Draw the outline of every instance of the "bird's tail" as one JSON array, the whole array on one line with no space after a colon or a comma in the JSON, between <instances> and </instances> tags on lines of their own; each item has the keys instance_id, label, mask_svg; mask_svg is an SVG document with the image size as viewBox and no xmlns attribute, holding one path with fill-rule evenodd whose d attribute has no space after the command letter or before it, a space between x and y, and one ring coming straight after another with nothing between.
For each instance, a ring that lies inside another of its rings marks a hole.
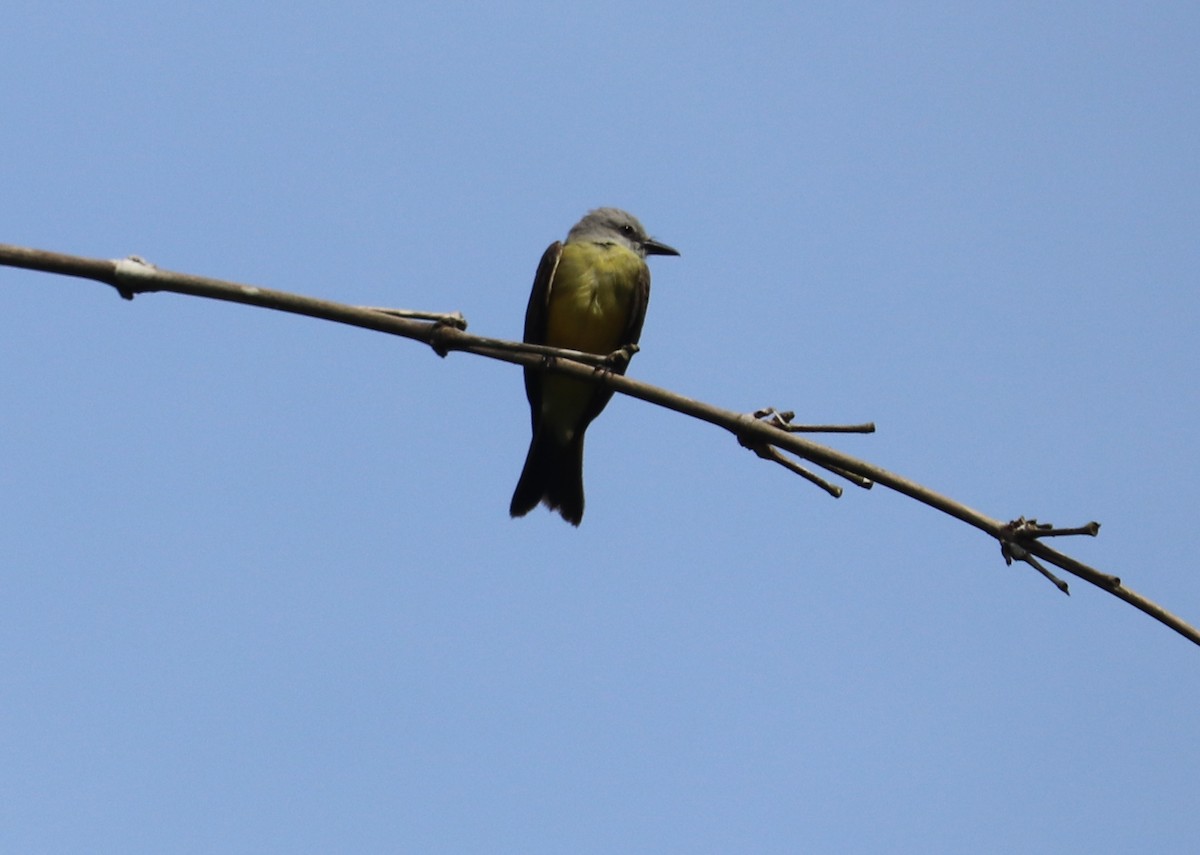
<instances>
[{"instance_id":1,"label":"bird's tail","mask_svg":"<svg viewBox=\"0 0 1200 855\"><path fill-rule=\"evenodd\" d=\"M533 436L524 466L510 504L510 516L515 517L523 516L543 501L549 509L558 511L565 520L575 526L580 525L584 507L584 496L582 476L583 458L583 431L578 432L565 446L557 443L549 432L539 430Z\"/></svg>"}]
</instances>

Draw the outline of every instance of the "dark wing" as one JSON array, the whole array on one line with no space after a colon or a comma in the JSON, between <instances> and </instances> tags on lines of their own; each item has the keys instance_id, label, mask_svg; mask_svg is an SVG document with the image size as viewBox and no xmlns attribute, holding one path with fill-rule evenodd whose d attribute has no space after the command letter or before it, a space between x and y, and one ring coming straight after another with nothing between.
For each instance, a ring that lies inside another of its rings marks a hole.
<instances>
[{"instance_id":1,"label":"dark wing","mask_svg":"<svg viewBox=\"0 0 1200 855\"><path fill-rule=\"evenodd\" d=\"M557 240L549 246L544 253L538 267L526 312L523 342L535 344L545 344L548 307L551 287L561 256L563 244ZM538 415L541 409L541 372L526 368L524 372L524 381L535 430Z\"/></svg>"},{"instance_id":2,"label":"dark wing","mask_svg":"<svg viewBox=\"0 0 1200 855\"><path fill-rule=\"evenodd\" d=\"M638 343L647 311L650 289L650 272L648 266L643 263L624 335L621 345Z\"/></svg>"}]
</instances>

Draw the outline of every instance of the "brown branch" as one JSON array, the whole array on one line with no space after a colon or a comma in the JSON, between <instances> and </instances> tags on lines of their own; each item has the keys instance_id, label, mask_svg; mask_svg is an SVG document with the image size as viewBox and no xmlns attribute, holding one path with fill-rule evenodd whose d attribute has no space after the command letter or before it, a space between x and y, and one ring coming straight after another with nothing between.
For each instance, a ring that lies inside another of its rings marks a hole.
<instances>
[{"instance_id":1,"label":"brown branch","mask_svg":"<svg viewBox=\"0 0 1200 855\"><path fill-rule=\"evenodd\" d=\"M440 356L458 350L601 384L621 393L713 424L732 432L742 445L823 486L830 494L841 492L779 454L781 449L832 472L856 476L861 486L878 483L977 528L999 541L1006 561L1020 560L1029 563L1065 590L1065 584L1035 561L1041 559L1118 597L1200 646L1200 631L1182 619L1124 586L1119 578L1103 573L1043 544L1042 537L1062 535L1096 535L1099 525L1092 524L1075 529L1051 529L1024 518L1004 523L888 470L797 435L788 415L764 409L755 413L736 413L602 369L610 358L469 335L461 315L357 307L243 284L161 270L137 258L114 260L91 259L0 244L0 266L10 266L95 280L113 286L123 298L132 299L136 294L164 291L241 303L327 320L409 338L430 345Z\"/></svg>"}]
</instances>

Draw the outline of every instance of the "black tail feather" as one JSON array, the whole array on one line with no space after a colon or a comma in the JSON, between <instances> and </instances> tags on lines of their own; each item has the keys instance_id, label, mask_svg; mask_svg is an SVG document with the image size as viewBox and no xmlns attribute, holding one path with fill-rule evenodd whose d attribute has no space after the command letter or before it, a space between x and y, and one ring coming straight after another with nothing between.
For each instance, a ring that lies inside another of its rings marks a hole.
<instances>
[{"instance_id":1,"label":"black tail feather","mask_svg":"<svg viewBox=\"0 0 1200 855\"><path fill-rule=\"evenodd\" d=\"M549 509L558 511L565 520L575 526L580 525L584 507L584 497L582 477L583 453L583 433L579 432L567 445L560 445L549 435L539 431L533 437L522 472L510 504L510 516L515 517L524 516L542 501Z\"/></svg>"}]
</instances>

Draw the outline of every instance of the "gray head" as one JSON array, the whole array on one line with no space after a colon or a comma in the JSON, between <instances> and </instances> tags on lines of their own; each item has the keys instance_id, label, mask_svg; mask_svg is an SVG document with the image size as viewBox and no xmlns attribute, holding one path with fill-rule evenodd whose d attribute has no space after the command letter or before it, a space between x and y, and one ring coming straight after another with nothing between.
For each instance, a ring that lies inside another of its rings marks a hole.
<instances>
[{"instance_id":1,"label":"gray head","mask_svg":"<svg viewBox=\"0 0 1200 855\"><path fill-rule=\"evenodd\" d=\"M680 255L678 251L649 237L641 223L632 215L617 208L605 207L590 211L570 230L566 242L616 243L624 246L644 257L651 254L664 255Z\"/></svg>"}]
</instances>

